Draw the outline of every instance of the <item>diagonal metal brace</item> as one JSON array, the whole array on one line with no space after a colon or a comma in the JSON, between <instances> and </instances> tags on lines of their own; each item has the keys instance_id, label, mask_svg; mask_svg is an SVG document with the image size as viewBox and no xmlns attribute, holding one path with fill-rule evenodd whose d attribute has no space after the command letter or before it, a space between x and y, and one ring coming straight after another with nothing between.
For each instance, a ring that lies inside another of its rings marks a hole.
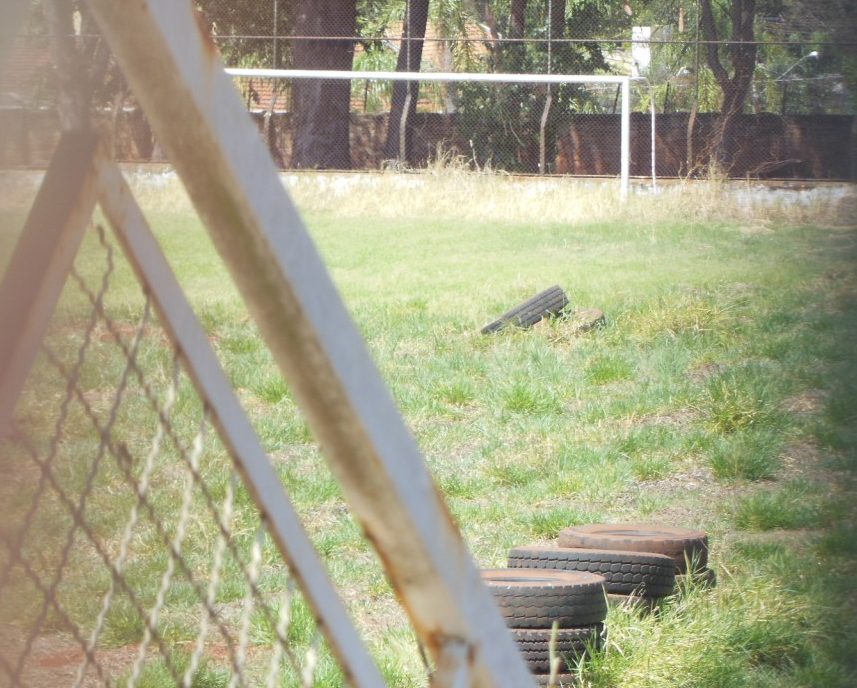
<instances>
[{"instance_id":1,"label":"diagonal metal brace","mask_svg":"<svg viewBox=\"0 0 857 688\"><path fill-rule=\"evenodd\" d=\"M351 621L276 474L206 336L119 169L114 162L103 161L98 167L100 204L141 283L147 285L163 327L181 356L184 365L202 399L211 410L213 421L236 466L265 520L267 529L297 580L348 680L351 685L379 688L385 684L379 671L361 643Z\"/></svg>"}]
</instances>

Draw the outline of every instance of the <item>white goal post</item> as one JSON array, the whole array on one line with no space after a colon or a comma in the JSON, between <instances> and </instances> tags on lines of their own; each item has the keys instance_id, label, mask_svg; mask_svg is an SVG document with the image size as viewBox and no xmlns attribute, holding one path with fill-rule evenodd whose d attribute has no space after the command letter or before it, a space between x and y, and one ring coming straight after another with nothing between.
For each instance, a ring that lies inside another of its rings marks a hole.
<instances>
[{"instance_id":1,"label":"white goal post","mask_svg":"<svg viewBox=\"0 0 857 688\"><path fill-rule=\"evenodd\" d=\"M424 72L357 71L341 70L271 69L242 68L225 68L228 75L235 77L254 77L276 79L327 79L397 81L494 83L539 84L612 84L621 86L620 190L622 198L626 198L629 190L630 166L630 81L644 80L643 78L618 75L517 74L504 73Z\"/></svg>"}]
</instances>

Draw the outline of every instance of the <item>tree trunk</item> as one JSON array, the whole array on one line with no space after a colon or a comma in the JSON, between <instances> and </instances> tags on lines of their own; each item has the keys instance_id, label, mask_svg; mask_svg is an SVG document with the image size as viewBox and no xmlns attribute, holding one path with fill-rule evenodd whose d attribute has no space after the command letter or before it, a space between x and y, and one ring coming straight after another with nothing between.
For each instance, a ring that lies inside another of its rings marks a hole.
<instances>
[{"instance_id":1,"label":"tree trunk","mask_svg":"<svg viewBox=\"0 0 857 688\"><path fill-rule=\"evenodd\" d=\"M350 82L345 80L296 79L292 87L292 117L293 139L292 166L296 168L351 169L349 133ZM356 32L356 0L303 0L292 4L292 25L295 38L291 44L293 66L298 69L348 70L352 68L354 46L352 41L339 39L308 39L302 37L353 37Z\"/></svg>"},{"instance_id":2,"label":"tree trunk","mask_svg":"<svg viewBox=\"0 0 857 688\"><path fill-rule=\"evenodd\" d=\"M722 92L721 110L711 145L712 164L718 169L727 171L733 163L736 150L735 117L742 111L751 86L755 68L757 48L754 42L754 23L756 7L756 0L730 0L731 41L728 47L729 59L732 69L731 76L721 62L718 45L714 43L718 38L711 0L700 0L703 35L708 43L706 49L707 64L712 71Z\"/></svg>"},{"instance_id":3,"label":"tree trunk","mask_svg":"<svg viewBox=\"0 0 857 688\"><path fill-rule=\"evenodd\" d=\"M527 0L512 0L510 11L510 39L512 39L506 48L504 57L505 69L514 73L521 72L524 64L525 52L526 49L523 40L525 33L525 20L526 16Z\"/></svg>"},{"instance_id":4,"label":"tree trunk","mask_svg":"<svg viewBox=\"0 0 857 688\"><path fill-rule=\"evenodd\" d=\"M517 39L523 38L525 29L525 17L527 0L512 0L510 14L511 14L510 37Z\"/></svg>"},{"instance_id":5,"label":"tree trunk","mask_svg":"<svg viewBox=\"0 0 857 688\"><path fill-rule=\"evenodd\" d=\"M550 7L550 40L564 39L566 6L566 0L551 0Z\"/></svg>"},{"instance_id":6,"label":"tree trunk","mask_svg":"<svg viewBox=\"0 0 857 688\"><path fill-rule=\"evenodd\" d=\"M419 92L419 82L395 81L394 86L385 147L385 158L410 161L412 156L412 141L413 123ZM403 26L402 41L397 60L396 71L419 71L428 17L429 0L408 0Z\"/></svg>"}]
</instances>

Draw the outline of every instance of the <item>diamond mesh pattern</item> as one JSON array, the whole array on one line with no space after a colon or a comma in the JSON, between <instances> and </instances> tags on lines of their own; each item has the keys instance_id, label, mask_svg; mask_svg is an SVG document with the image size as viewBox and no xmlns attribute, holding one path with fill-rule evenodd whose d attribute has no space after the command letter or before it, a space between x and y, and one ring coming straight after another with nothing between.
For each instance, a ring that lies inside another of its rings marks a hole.
<instances>
[{"instance_id":1,"label":"diamond mesh pattern","mask_svg":"<svg viewBox=\"0 0 857 688\"><path fill-rule=\"evenodd\" d=\"M155 316L149 296L138 287L127 264L100 227L84 242L34 369L16 409L13 431L0 446L0 495L4 516L0 528L0 686L146 686L151 685L312 686L322 669L332 683L344 683L310 613L215 432L207 405L200 400L184 369L181 352L174 349Z\"/></svg>"}]
</instances>

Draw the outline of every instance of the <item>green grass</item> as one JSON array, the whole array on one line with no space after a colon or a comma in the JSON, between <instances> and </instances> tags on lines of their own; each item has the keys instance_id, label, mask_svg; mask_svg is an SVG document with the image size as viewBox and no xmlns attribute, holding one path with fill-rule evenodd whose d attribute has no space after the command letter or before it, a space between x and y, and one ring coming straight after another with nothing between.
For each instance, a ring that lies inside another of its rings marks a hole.
<instances>
[{"instance_id":1,"label":"green grass","mask_svg":"<svg viewBox=\"0 0 857 688\"><path fill-rule=\"evenodd\" d=\"M720 479L742 479L753 480L774 479L781 464L779 457L784 441L779 432L764 429L744 431L717 438L710 451L710 465L715 476Z\"/></svg>"},{"instance_id":2,"label":"green grass","mask_svg":"<svg viewBox=\"0 0 857 688\"><path fill-rule=\"evenodd\" d=\"M857 679L854 566L854 470L857 465L857 360L852 344L857 334L857 229L837 223L832 209L745 208L704 184L654 198L634 197L624 209L613 196L561 183L477 175L419 178L416 191L396 176L358 177L340 186L303 174L290 182L312 234L478 563L485 567L503 566L510 546L551 542L566 525L609 520L660 521L708 530L719 586L711 591L691 585L651 616L627 609L611 609L609 643L582 666L585 684L597 688L620 686L852 686ZM409 626L298 409L203 230L173 186L155 191L139 183L140 197L233 385L384 676L395 686L424 686L426 674ZM177 448L168 442L151 478L151 512L143 512L126 571L145 609L154 604L167 559L156 521L173 523L184 493ZM483 337L478 329L505 310L554 283L564 287L574 307L599 307L606 313L608 326L580 335L564 320ZM260 524L250 495L236 483L232 533L238 555L226 553L215 603L228 629L240 629L246 584L242 575ZM289 574L268 537L262 544L258 587L267 606L249 617L249 674L262 677ZM132 503L121 467L107 462L95 478L85 514L98 536L115 549ZM110 580L91 551L76 547L58 592L74 620L94 619ZM88 398L104 413L125 363L104 328L97 329L81 380ZM199 624L198 592L181 573L169 592L159 625L166 640L186 652ZM205 588L219 537L203 494L197 489L182 554ZM156 425L140 384L132 378L116 426L133 457L145 457ZM41 367L27 400L28 429L47 443L64 386ZM140 642L145 628L124 592L106 619L102 645L117 649ZM106 300L117 321L132 333L141 302L129 269L120 260ZM161 402L172 361L155 326L138 354ZM55 565L66 539L61 520L48 510L34 521L44 568ZM222 447L211 436L202 474L217 505L233 486ZM60 349L78 344L87 320L83 296L69 292L58 325ZM188 381L182 378L174 413L177 430L189 446L201 411ZM31 620L39 616L38 598L24 579L17 595L0 595L0 617ZM314 646L315 622L298 596L287 634L301 657ZM91 456L97 447L76 404L66 426L72 454ZM89 237L78 269L96 286L103 273L103 253ZM317 685L334 687L343 680L325 644L318 647ZM0 246L9 246L23 212L0 202ZM226 662L216 653L209 657L197 685L223 685ZM57 470L70 491L85 489L91 478L72 460ZM11 513L23 513L39 476L26 473L30 487L8 497ZM168 668L157 662L147 666L144 685L170 685ZM10 451L0 457L5 476L23 470L23 458ZM63 622L52 613L45 626L60 629ZM283 669L284 685L295 678L293 669Z\"/></svg>"},{"instance_id":3,"label":"green grass","mask_svg":"<svg viewBox=\"0 0 857 688\"><path fill-rule=\"evenodd\" d=\"M836 505L831 502L824 486L801 481L785 483L782 487L773 492L765 491L754 493L740 499L734 508L734 522L737 527L746 530L763 531L779 529L794 530L808 528L818 528L827 524Z\"/></svg>"}]
</instances>

